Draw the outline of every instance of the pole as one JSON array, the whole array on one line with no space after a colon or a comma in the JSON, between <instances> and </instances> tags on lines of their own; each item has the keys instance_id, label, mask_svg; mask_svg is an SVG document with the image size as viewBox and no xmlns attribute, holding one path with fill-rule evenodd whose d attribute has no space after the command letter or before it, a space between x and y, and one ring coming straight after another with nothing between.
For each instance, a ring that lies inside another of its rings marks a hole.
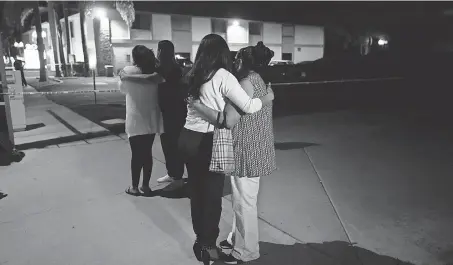
<instances>
[{"instance_id":1,"label":"pole","mask_svg":"<svg viewBox=\"0 0 453 265\"><path fill-rule=\"evenodd\" d=\"M10 103L10 99L9 95L4 95L5 109L7 122L8 132L9 139L10 143L3 143L7 149L11 149L10 151L14 150L15 145L14 138L14 134L13 130L12 119ZM2 87L3 93L9 93L8 88L6 75L6 71L4 62L3 43L1 40L3 38L1 37L2 33L0 31L0 57L1 55L0 62L0 74L2 82ZM1 141L0 144L2 144Z\"/></svg>"},{"instance_id":2,"label":"pole","mask_svg":"<svg viewBox=\"0 0 453 265\"><path fill-rule=\"evenodd\" d=\"M93 84L94 90L96 90L96 85L95 78L96 74L95 69L91 70L93 71ZM97 94L95 91L94 93L95 104L97 104Z\"/></svg>"}]
</instances>

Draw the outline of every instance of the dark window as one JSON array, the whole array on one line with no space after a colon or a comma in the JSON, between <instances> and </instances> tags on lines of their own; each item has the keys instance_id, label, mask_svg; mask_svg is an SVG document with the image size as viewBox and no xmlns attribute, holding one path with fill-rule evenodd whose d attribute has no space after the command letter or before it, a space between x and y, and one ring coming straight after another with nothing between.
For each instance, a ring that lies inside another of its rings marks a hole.
<instances>
[{"instance_id":1,"label":"dark window","mask_svg":"<svg viewBox=\"0 0 453 265\"><path fill-rule=\"evenodd\" d=\"M191 18L187 16L175 16L175 15L171 17L172 29L175 31L191 31Z\"/></svg>"},{"instance_id":2,"label":"dark window","mask_svg":"<svg viewBox=\"0 0 453 265\"><path fill-rule=\"evenodd\" d=\"M283 25L282 29L282 33L283 37L294 37L295 33L295 29L294 25Z\"/></svg>"},{"instance_id":3,"label":"dark window","mask_svg":"<svg viewBox=\"0 0 453 265\"><path fill-rule=\"evenodd\" d=\"M225 20L219 19L212 19L212 29L213 33L226 33L227 28L227 24Z\"/></svg>"},{"instance_id":4,"label":"dark window","mask_svg":"<svg viewBox=\"0 0 453 265\"><path fill-rule=\"evenodd\" d=\"M287 60L292 61L292 53L282 53L282 60Z\"/></svg>"},{"instance_id":5,"label":"dark window","mask_svg":"<svg viewBox=\"0 0 453 265\"><path fill-rule=\"evenodd\" d=\"M250 22L249 25L249 31L250 35L261 35L262 27L262 23L254 22Z\"/></svg>"},{"instance_id":6,"label":"dark window","mask_svg":"<svg viewBox=\"0 0 453 265\"><path fill-rule=\"evenodd\" d=\"M230 51L231 58L234 60L235 60L237 52L238 51Z\"/></svg>"},{"instance_id":7,"label":"dark window","mask_svg":"<svg viewBox=\"0 0 453 265\"><path fill-rule=\"evenodd\" d=\"M70 34L71 38L74 38L74 25L72 21L70 21Z\"/></svg>"},{"instance_id":8,"label":"dark window","mask_svg":"<svg viewBox=\"0 0 453 265\"><path fill-rule=\"evenodd\" d=\"M147 14L136 14L135 16L135 20L133 23L131 28L133 29L150 30L151 30L151 15Z\"/></svg>"}]
</instances>

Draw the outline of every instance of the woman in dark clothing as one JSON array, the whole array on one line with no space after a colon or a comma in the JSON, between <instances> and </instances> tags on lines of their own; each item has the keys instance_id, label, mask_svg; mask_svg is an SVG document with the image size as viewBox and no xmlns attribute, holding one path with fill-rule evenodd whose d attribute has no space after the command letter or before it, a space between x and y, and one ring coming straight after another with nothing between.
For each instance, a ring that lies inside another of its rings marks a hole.
<instances>
[{"instance_id":1,"label":"woman in dark clothing","mask_svg":"<svg viewBox=\"0 0 453 265\"><path fill-rule=\"evenodd\" d=\"M182 70L175 60L174 46L171 41L165 40L159 42L157 56L159 62L157 67L157 71L166 81L159 84L158 91L159 104L162 114L165 133L160 135L162 147L166 161L167 175L156 180L160 183L167 182L172 182L164 189L167 191L177 189L183 186L184 163L178 152L178 141L180 133L185 123L185 119L187 114L187 109L185 99L186 94L183 88L181 80L182 78ZM143 81L153 77L151 75L130 75L123 76L123 80Z\"/></svg>"},{"instance_id":2,"label":"woman in dark clothing","mask_svg":"<svg viewBox=\"0 0 453 265\"><path fill-rule=\"evenodd\" d=\"M180 133L185 123L185 119L187 114L187 110L186 103L184 99L185 95L181 82L182 74L182 69L176 62L173 42L166 40L159 42L158 47L159 73L163 76L166 81L159 85L159 102L163 118L165 133L161 135L161 142L166 162L167 175L158 179L158 183L168 182L172 183L165 188L166 191L177 189L183 186L184 163L178 152L178 141Z\"/></svg>"}]
</instances>

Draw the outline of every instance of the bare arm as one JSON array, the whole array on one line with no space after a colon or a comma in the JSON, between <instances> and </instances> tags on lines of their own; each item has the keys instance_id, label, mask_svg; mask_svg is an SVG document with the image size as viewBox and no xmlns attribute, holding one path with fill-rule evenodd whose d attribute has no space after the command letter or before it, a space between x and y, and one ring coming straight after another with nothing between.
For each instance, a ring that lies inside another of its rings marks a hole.
<instances>
[{"instance_id":1,"label":"bare arm","mask_svg":"<svg viewBox=\"0 0 453 265\"><path fill-rule=\"evenodd\" d=\"M227 102L224 111L224 115L220 115L221 112L212 109L208 107L202 103L198 100L193 102L193 107L201 114L204 119L217 126L224 124L224 126L229 129L233 128L239 121L240 117L246 114L236 106L230 102ZM249 80L244 80L240 82L242 87L250 98L252 98L254 93L254 88ZM272 89L268 94L261 98L263 105L267 105L271 103L274 97ZM226 119L225 124L224 119Z\"/></svg>"}]
</instances>

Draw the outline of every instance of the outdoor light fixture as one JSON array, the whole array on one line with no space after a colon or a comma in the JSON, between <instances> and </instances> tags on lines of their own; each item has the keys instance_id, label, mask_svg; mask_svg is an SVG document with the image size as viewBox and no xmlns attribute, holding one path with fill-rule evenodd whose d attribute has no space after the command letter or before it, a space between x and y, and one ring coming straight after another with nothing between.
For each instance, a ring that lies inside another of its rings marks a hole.
<instances>
[{"instance_id":1,"label":"outdoor light fixture","mask_svg":"<svg viewBox=\"0 0 453 265\"><path fill-rule=\"evenodd\" d=\"M35 38L37 38L37 32L35 31L32 32L32 37ZM47 32L43 31L41 33L42 38L46 38L46 33Z\"/></svg>"},{"instance_id":2,"label":"outdoor light fixture","mask_svg":"<svg viewBox=\"0 0 453 265\"><path fill-rule=\"evenodd\" d=\"M14 47L19 48L23 48L24 46L23 42L17 43L16 41L14 44Z\"/></svg>"},{"instance_id":3,"label":"outdoor light fixture","mask_svg":"<svg viewBox=\"0 0 453 265\"><path fill-rule=\"evenodd\" d=\"M234 26L239 26L239 21L238 20L234 20L232 24Z\"/></svg>"},{"instance_id":4,"label":"outdoor light fixture","mask_svg":"<svg viewBox=\"0 0 453 265\"><path fill-rule=\"evenodd\" d=\"M381 39L378 41L378 45L382 46L388 44L388 41L383 39Z\"/></svg>"},{"instance_id":5,"label":"outdoor light fixture","mask_svg":"<svg viewBox=\"0 0 453 265\"><path fill-rule=\"evenodd\" d=\"M102 8L95 8L94 13L97 18L101 19L106 17L106 11Z\"/></svg>"}]
</instances>

